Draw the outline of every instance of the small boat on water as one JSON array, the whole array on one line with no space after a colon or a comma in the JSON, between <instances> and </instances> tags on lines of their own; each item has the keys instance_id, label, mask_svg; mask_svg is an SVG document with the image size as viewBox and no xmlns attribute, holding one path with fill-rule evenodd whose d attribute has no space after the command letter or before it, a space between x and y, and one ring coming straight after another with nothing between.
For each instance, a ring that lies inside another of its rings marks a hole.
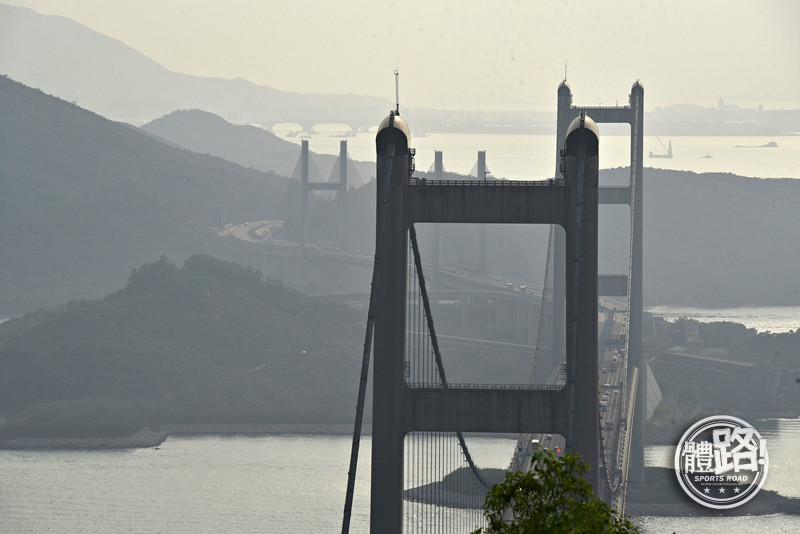
<instances>
[{"instance_id":1,"label":"small boat on water","mask_svg":"<svg viewBox=\"0 0 800 534\"><path fill-rule=\"evenodd\" d=\"M709 154L707 154L703 156L700 157L703 159L709 159L713 158L713 156Z\"/></svg>"}]
</instances>

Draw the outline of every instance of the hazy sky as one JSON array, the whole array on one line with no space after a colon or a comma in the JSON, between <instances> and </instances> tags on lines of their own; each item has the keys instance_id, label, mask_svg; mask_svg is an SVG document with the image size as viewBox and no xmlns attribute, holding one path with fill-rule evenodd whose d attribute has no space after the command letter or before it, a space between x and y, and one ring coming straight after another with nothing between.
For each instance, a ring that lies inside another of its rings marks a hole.
<instances>
[{"instance_id":1,"label":"hazy sky","mask_svg":"<svg viewBox=\"0 0 800 534\"><path fill-rule=\"evenodd\" d=\"M401 105L427 105L449 108L501 108L520 105L542 109L553 108L557 86L564 76L564 63L577 104L612 104L626 101L631 84L638 79L645 85L647 108L685 102L715 107L719 99L738 105L800 108L800 0L564 0L560 1L504 0L402 0L1 0L7 4L29 7L42 13L62 15L131 46L171 70L189 74L243 79L284 90L306 93L354 93L394 98L394 67L399 65Z\"/></svg>"}]
</instances>

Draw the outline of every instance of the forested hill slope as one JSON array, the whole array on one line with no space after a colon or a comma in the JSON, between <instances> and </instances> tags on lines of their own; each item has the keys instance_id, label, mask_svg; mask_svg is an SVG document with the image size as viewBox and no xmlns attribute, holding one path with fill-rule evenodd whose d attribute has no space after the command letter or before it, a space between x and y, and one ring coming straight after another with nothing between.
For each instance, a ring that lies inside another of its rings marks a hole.
<instances>
[{"instance_id":1,"label":"forested hill slope","mask_svg":"<svg viewBox=\"0 0 800 534\"><path fill-rule=\"evenodd\" d=\"M0 324L0 415L0 438L66 435L126 435L144 426L165 423L351 423L361 356L360 341L364 337L360 314L342 304L311 299L271 282L263 282L255 271L206 256L193 256L180 269L164 258L134 270L125 288L97 301L76 301L56 311L41 311Z\"/></svg>"},{"instance_id":2,"label":"forested hill slope","mask_svg":"<svg viewBox=\"0 0 800 534\"><path fill-rule=\"evenodd\" d=\"M201 110L196 109L176 111L145 124L140 129L194 152L215 155L229 161L264 171L271 171L282 176L291 177L299 158L300 150L297 145L283 140L269 132L254 126L242 125L233 125L217 115Z\"/></svg>"},{"instance_id":3,"label":"forested hill slope","mask_svg":"<svg viewBox=\"0 0 800 534\"><path fill-rule=\"evenodd\" d=\"M644 287L646 304L709 307L766 306L800 306L800 278L798 274L800 251L797 241L800 234L800 179L763 179L743 177L727 173L695 173L646 168L644 188ZM617 170L616 174L625 174L627 170Z\"/></svg>"},{"instance_id":4,"label":"forested hill slope","mask_svg":"<svg viewBox=\"0 0 800 534\"><path fill-rule=\"evenodd\" d=\"M0 251L0 317L64 303L72 298L99 297L122 285L132 269L163 254L179 260L195 253L225 254L213 228L230 221L274 215L283 199L287 180L270 173L264 173L162 143L135 128L111 121L69 103L34 90L5 77L0 77L0 163Z\"/></svg>"}]
</instances>

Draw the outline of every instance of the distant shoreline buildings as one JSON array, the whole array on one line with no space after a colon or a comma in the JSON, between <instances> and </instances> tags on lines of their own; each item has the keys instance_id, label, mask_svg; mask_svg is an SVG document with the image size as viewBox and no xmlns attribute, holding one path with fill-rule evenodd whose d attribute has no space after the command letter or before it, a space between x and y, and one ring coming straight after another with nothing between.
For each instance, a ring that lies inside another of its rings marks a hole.
<instances>
[{"instance_id":1,"label":"distant shoreline buildings","mask_svg":"<svg viewBox=\"0 0 800 534\"><path fill-rule=\"evenodd\" d=\"M645 127L647 135L668 136L769 136L800 135L800 109L766 109L762 106L755 108L744 108L724 103L721 99L717 107L704 107L692 104L679 104L655 108L645 113ZM429 133L478 133L501 134L506 133L551 135L555 129L551 112L528 110L470 110L466 111L440 110L411 107L407 113L414 116L416 126Z\"/></svg>"}]
</instances>

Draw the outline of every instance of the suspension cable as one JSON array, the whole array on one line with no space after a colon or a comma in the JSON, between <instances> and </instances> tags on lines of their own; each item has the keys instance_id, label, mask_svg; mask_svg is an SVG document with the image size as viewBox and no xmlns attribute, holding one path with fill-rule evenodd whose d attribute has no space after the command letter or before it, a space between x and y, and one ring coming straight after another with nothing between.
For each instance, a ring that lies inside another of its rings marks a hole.
<instances>
[{"instance_id":1,"label":"suspension cable","mask_svg":"<svg viewBox=\"0 0 800 534\"><path fill-rule=\"evenodd\" d=\"M431 312L422 266L417 240L416 232L412 224L409 229L410 241L411 241L415 265L418 275L420 291L422 298L429 334L431 338L431 344L433 348L436 365L440 380L444 389L448 388L443 364ZM460 446L471 471L475 477L486 489L490 489L491 485L487 483L481 475L471 456L464 439L463 435L460 431L455 433Z\"/></svg>"},{"instance_id":2,"label":"suspension cable","mask_svg":"<svg viewBox=\"0 0 800 534\"><path fill-rule=\"evenodd\" d=\"M544 280L542 288L542 295L539 313L539 322L537 330L537 337L530 383L535 384L536 365L539 359L540 347L544 324L547 285L549 279L551 254L554 236L554 225L550 225Z\"/></svg>"},{"instance_id":3,"label":"suspension cable","mask_svg":"<svg viewBox=\"0 0 800 534\"><path fill-rule=\"evenodd\" d=\"M351 517L359 450L365 400L374 327L374 313L379 277L380 254L382 253L386 222L385 220L388 209L388 188L382 188L387 197L378 199L380 215L377 221L376 250L374 260L365 336L358 396L348 476L348 481L343 515L342 534L348 534ZM387 165L380 171L378 179L390 180L395 149L395 145L392 141L388 146Z\"/></svg>"}]
</instances>

